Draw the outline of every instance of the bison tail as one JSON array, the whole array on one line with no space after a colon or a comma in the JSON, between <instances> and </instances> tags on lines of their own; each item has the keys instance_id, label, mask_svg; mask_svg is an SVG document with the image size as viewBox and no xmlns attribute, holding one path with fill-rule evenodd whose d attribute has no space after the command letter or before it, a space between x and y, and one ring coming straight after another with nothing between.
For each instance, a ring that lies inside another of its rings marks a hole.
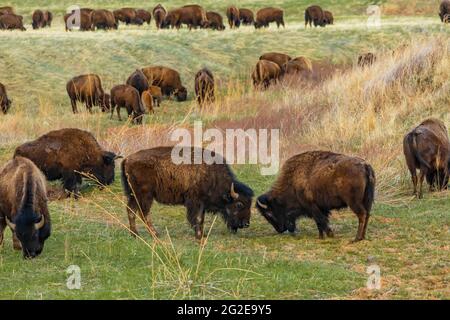
<instances>
[{"instance_id":1,"label":"bison tail","mask_svg":"<svg viewBox=\"0 0 450 320\"><path fill-rule=\"evenodd\" d=\"M121 174L122 188L123 186L124 193L128 200L129 200L134 197L132 189L129 183L129 181L126 172L126 167L125 169L126 163L126 159L122 161L121 166Z\"/></svg>"},{"instance_id":2,"label":"bison tail","mask_svg":"<svg viewBox=\"0 0 450 320\"><path fill-rule=\"evenodd\" d=\"M368 214L371 211L375 196L375 190L376 180L375 173L372 167L368 164L365 165L366 173L366 186L364 195L363 204Z\"/></svg>"}]
</instances>

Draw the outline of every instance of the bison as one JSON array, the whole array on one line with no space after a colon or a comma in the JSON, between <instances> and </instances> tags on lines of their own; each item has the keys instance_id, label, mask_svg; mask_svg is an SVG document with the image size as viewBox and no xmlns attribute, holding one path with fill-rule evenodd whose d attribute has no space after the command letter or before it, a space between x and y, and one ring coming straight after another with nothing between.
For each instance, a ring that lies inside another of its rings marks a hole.
<instances>
[{"instance_id":1,"label":"bison","mask_svg":"<svg viewBox=\"0 0 450 320\"><path fill-rule=\"evenodd\" d=\"M267 88L273 83L277 82L281 74L281 69L278 64L271 61L265 60L259 60L257 63L255 68L252 74L253 83L255 87Z\"/></svg>"},{"instance_id":2,"label":"bison","mask_svg":"<svg viewBox=\"0 0 450 320\"><path fill-rule=\"evenodd\" d=\"M0 246L2 245L4 229L9 226L13 234L13 247L17 250L22 250L23 257L29 259L34 258L41 254L43 250L45 241L48 239L51 233L51 220L47 204L46 181L42 173L33 162L28 159L18 156L7 163L0 172Z\"/></svg>"},{"instance_id":3,"label":"bison","mask_svg":"<svg viewBox=\"0 0 450 320\"><path fill-rule=\"evenodd\" d=\"M440 5L440 10L439 15L442 22L445 22L445 16L448 14L450 14L450 0L443 0Z\"/></svg>"},{"instance_id":4,"label":"bison","mask_svg":"<svg viewBox=\"0 0 450 320\"><path fill-rule=\"evenodd\" d=\"M0 29L7 30L17 30L26 31L26 29L23 24L23 17L19 15L11 14L2 14L4 15L0 15Z\"/></svg>"},{"instance_id":5,"label":"bison","mask_svg":"<svg viewBox=\"0 0 450 320\"><path fill-rule=\"evenodd\" d=\"M215 101L215 84L214 77L211 71L207 68L204 68L197 72L195 79L195 92L199 106L201 107L205 104L211 103Z\"/></svg>"},{"instance_id":6,"label":"bison","mask_svg":"<svg viewBox=\"0 0 450 320\"><path fill-rule=\"evenodd\" d=\"M145 112L144 106L142 104L141 98L138 90L133 87L129 85L117 85L111 89L111 118L112 120L114 111L117 106L117 113L119 121L122 121L120 113L120 108L123 107L127 109L128 116L132 118L133 122L140 124L142 123L143 116Z\"/></svg>"},{"instance_id":7,"label":"bison","mask_svg":"<svg viewBox=\"0 0 450 320\"><path fill-rule=\"evenodd\" d=\"M276 22L278 28L279 28L281 24L284 28L285 27L284 18L284 12L282 9L270 7L268 8L264 8L259 10L256 15L256 20L254 24L255 28L258 29L262 27L263 27L267 28L271 22Z\"/></svg>"},{"instance_id":8,"label":"bison","mask_svg":"<svg viewBox=\"0 0 450 320\"><path fill-rule=\"evenodd\" d=\"M146 77L141 70L138 69L130 75L126 82L126 84L131 86L138 90L138 91L140 95L145 91L149 89L149 83Z\"/></svg>"},{"instance_id":9,"label":"bison","mask_svg":"<svg viewBox=\"0 0 450 320\"><path fill-rule=\"evenodd\" d=\"M239 28L240 24L240 15L239 10L237 7L233 6L227 8L226 14L230 28L231 29L235 28Z\"/></svg>"},{"instance_id":10,"label":"bison","mask_svg":"<svg viewBox=\"0 0 450 320\"><path fill-rule=\"evenodd\" d=\"M366 53L359 55L357 65L362 68L373 65L376 61L377 59L375 54L368 52L370 53Z\"/></svg>"},{"instance_id":11,"label":"bison","mask_svg":"<svg viewBox=\"0 0 450 320\"><path fill-rule=\"evenodd\" d=\"M204 149L187 147L182 150L183 155L179 154L177 150L170 147L159 147L153 149L143 150L129 156L123 161L121 171L123 188L128 201L127 210L132 235L138 235L135 220L137 213L146 224L150 232L156 235L156 231L151 222L150 211L153 201L169 205L184 205L187 210L187 218L190 224L195 230L195 237L200 240L203 236L203 228L205 212L220 213L226 222L230 231L235 232L240 228L249 228L253 193L249 187L237 180L225 160L213 152ZM207 164L203 161L199 164L195 164L194 159L198 153L203 154L209 153L216 161L212 164ZM182 163L175 163L173 159L174 152L188 161Z\"/></svg>"},{"instance_id":12,"label":"bison","mask_svg":"<svg viewBox=\"0 0 450 320\"><path fill-rule=\"evenodd\" d=\"M151 21L151 13L149 11L142 9L137 9L136 12L136 18L141 20L148 25L150 25Z\"/></svg>"},{"instance_id":13,"label":"bison","mask_svg":"<svg viewBox=\"0 0 450 320\"><path fill-rule=\"evenodd\" d=\"M188 5L180 8L175 9L168 12L166 16L162 27L168 27L175 28L179 29L182 24L186 24L190 30L193 28L199 28L197 27L206 28L208 25L208 21L206 16L206 12L201 6L195 5Z\"/></svg>"},{"instance_id":14,"label":"bison","mask_svg":"<svg viewBox=\"0 0 450 320\"><path fill-rule=\"evenodd\" d=\"M289 61L283 65L281 69L281 73L282 75L291 74L303 75L308 76L312 74L313 70L311 61L307 58L303 57L298 57Z\"/></svg>"},{"instance_id":15,"label":"bison","mask_svg":"<svg viewBox=\"0 0 450 320\"><path fill-rule=\"evenodd\" d=\"M153 10L153 15L157 29L161 29L163 26L166 16L167 12L164 7L160 4L158 4Z\"/></svg>"},{"instance_id":16,"label":"bison","mask_svg":"<svg viewBox=\"0 0 450 320\"><path fill-rule=\"evenodd\" d=\"M159 107L161 103L162 99L162 91L160 87L151 85L149 88L150 93L152 96L154 101L154 105L158 106Z\"/></svg>"},{"instance_id":17,"label":"bison","mask_svg":"<svg viewBox=\"0 0 450 320\"><path fill-rule=\"evenodd\" d=\"M142 104L146 111L147 109L148 113L154 113L154 107L153 109L154 103L154 99L152 95L150 90L147 90L142 93L141 98Z\"/></svg>"},{"instance_id":18,"label":"bison","mask_svg":"<svg viewBox=\"0 0 450 320\"><path fill-rule=\"evenodd\" d=\"M324 12L320 6L315 5L308 7L305 11L305 28L309 25L311 28L313 23L315 27L319 26L324 27L326 24L326 19L324 13Z\"/></svg>"},{"instance_id":19,"label":"bison","mask_svg":"<svg viewBox=\"0 0 450 320\"><path fill-rule=\"evenodd\" d=\"M67 83L66 88L71 102L73 113L77 113L77 101L85 103L86 107L91 114L93 106L99 106L104 113L110 109L110 105L108 97L104 92L101 81L99 76L95 74L88 74L86 75L81 75L73 78Z\"/></svg>"},{"instance_id":20,"label":"bison","mask_svg":"<svg viewBox=\"0 0 450 320\"><path fill-rule=\"evenodd\" d=\"M120 8L122 9L114 10L113 13L114 17L117 23L119 21L124 23L127 25L131 24L136 18L136 10L132 8Z\"/></svg>"},{"instance_id":21,"label":"bison","mask_svg":"<svg viewBox=\"0 0 450 320\"><path fill-rule=\"evenodd\" d=\"M79 187L82 182L83 175L93 178L101 187L112 184L114 180L115 160L119 158L115 153L103 150L93 135L89 132L78 129L72 129L68 128L50 132L33 141L24 144L18 147L15 151L15 157L19 156L27 158L31 160L42 171L49 181L62 180L64 189L68 193L68 197L73 194L77 199L79 195Z\"/></svg>"},{"instance_id":22,"label":"bison","mask_svg":"<svg viewBox=\"0 0 450 320\"><path fill-rule=\"evenodd\" d=\"M267 60L276 63L280 68L293 58L289 57L291 56L281 53L274 52L270 52L262 55L259 59L260 60Z\"/></svg>"},{"instance_id":23,"label":"bison","mask_svg":"<svg viewBox=\"0 0 450 320\"><path fill-rule=\"evenodd\" d=\"M114 14L110 11L102 9L98 10L96 10L92 12L92 20L93 30L98 29L108 30L113 29L118 29L118 23L115 18Z\"/></svg>"},{"instance_id":24,"label":"bison","mask_svg":"<svg viewBox=\"0 0 450 320\"><path fill-rule=\"evenodd\" d=\"M331 25L335 24L334 23L334 17L332 13L333 12L327 11L323 11L324 15L324 19L326 24Z\"/></svg>"},{"instance_id":25,"label":"bison","mask_svg":"<svg viewBox=\"0 0 450 320\"><path fill-rule=\"evenodd\" d=\"M169 96L174 95L178 101L185 101L187 98L187 90L182 84L180 76L178 72L172 69L166 67L160 66L154 66L152 67L143 68L142 71L147 78L150 85L157 86L161 88L162 92L165 96Z\"/></svg>"},{"instance_id":26,"label":"bison","mask_svg":"<svg viewBox=\"0 0 450 320\"><path fill-rule=\"evenodd\" d=\"M69 13L65 15L64 16L65 27L66 31L72 30L76 27L79 27L80 32L81 31L88 31L93 30L92 15L92 13L86 10L85 11L81 10L80 15L80 21L76 21L75 17L74 17L73 13ZM76 25L76 23L79 23L79 26Z\"/></svg>"},{"instance_id":27,"label":"bison","mask_svg":"<svg viewBox=\"0 0 450 320\"><path fill-rule=\"evenodd\" d=\"M239 9L239 16L240 20L243 25L254 25L254 13L249 9L248 9L243 8Z\"/></svg>"},{"instance_id":28,"label":"bison","mask_svg":"<svg viewBox=\"0 0 450 320\"><path fill-rule=\"evenodd\" d=\"M296 219L303 216L311 218L316 222L320 238L324 239L324 233L331 238L335 235L329 225L330 210L340 209L348 207L356 214L359 220L359 226L354 242L364 240L372 206L374 201L375 185L375 175L371 166L361 159L331 152L319 151L301 153L289 159L282 167L280 175L272 187L270 191L258 197L256 207L267 221L272 225L277 232L282 233L288 231L292 233L296 231Z\"/></svg>"},{"instance_id":29,"label":"bison","mask_svg":"<svg viewBox=\"0 0 450 320\"><path fill-rule=\"evenodd\" d=\"M422 198L422 188L424 177L427 181L431 192L436 187L440 190L447 188L449 180L450 160L450 143L447 129L443 122L437 119L430 118L426 120L406 135L403 143L404 153L409 171L410 171L414 187L414 193L418 198ZM416 170L420 170L420 175L418 179Z\"/></svg>"},{"instance_id":30,"label":"bison","mask_svg":"<svg viewBox=\"0 0 450 320\"><path fill-rule=\"evenodd\" d=\"M53 16L51 12L47 11L43 11L38 9L33 12L32 19L32 25L33 29L45 28L46 27L51 27L52 19L53 21Z\"/></svg>"},{"instance_id":31,"label":"bison","mask_svg":"<svg viewBox=\"0 0 450 320\"><path fill-rule=\"evenodd\" d=\"M12 102L8 97L7 94L5 86L1 83L0 84L0 107L3 114L6 114L9 110L11 106Z\"/></svg>"},{"instance_id":32,"label":"bison","mask_svg":"<svg viewBox=\"0 0 450 320\"><path fill-rule=\"evenodd\" d=\"M210 29L222 31L225 30L225 27L223 23L223 19L221 15L220 14L216 12L209 11L206 13L208 21L208 25Z\"/></svg>"}]
</instances>

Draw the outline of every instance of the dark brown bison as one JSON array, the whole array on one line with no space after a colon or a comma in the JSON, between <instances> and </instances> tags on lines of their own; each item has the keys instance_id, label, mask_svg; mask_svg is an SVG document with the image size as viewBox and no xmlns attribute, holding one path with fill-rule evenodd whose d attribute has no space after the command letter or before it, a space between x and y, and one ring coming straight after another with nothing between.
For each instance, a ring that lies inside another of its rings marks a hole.
<instances>
[{"instance_id":1,"label":"dark brown bison","mask_svg":"<svg viewBox=\"0 0 450 320\"><path fill-rule=\"evenodd\" d=\"M240 24L240 15L239 10L237 7L233 6L227 8L226 14L230 28L231 29L235 28L239 28Z\"/></svg>"},{"instance_id":2,"label":"dark brown bison","mask_svg":"<svg viewBox=\"0 0 450 320\"><path fill-rule=\"evenodd\" d=\"M161 29L163 26L166 16L167 12L165 8L160 4L158 4L153 10L153 15L157 29Z\"/></svg>"},{"instance_id":3,"label":"dark brown bison","mask_svg":"<svg viewBox=\"0 0 450 320\"><path fill-rule=\"evenodd\" d=\"M267 28L271 22L276 22L278 28L279 28L281 24L284 28L285 27L284 18L284 13L282 9L270 7L268 8L261 9L257 12L256 16L256 20L254 24L255 28L258 29L262 27L263 27Z\"/></svg>"},{"instance_id":4,"label":"dark brown bison","mask_svg":"<svg viewBox=\"0 0 450 320\"><path fill-rule=\"evenodd\" d=\"M33 12L32 19L32 25L33 29L45 28L46 27L51 27L52 19L53 21L53 16L51 12L47 11L43 11L38 9Z\"/></svg>"},{"instance_id":5,"label":"dark brown bison","mask_svg":"<svg viewBox=\"0 0 450 320\"><path fill-rule=\"evenodd\" d=\"M13 7L9 6L2 6L4 7L0 7L0 16L6 14L15 14L14 9Z\"/></svg>"},{"instance_id":6,"label":"dark brown bison","mask_svg":"<svg viewBox=\"0 0 450 320\"><path fill-rule=\"evenodd\" d=\"M148 111L148 113L154 113L154 99L152 95L150 90L147 90L143 92L141 96L142 106L143 104L144 109Z\"/></svg>"},{"instance_id":7,"label":"dark brown bison","mask_svg":"<svg viewBox=\"0 0 450 320\"><path fill-rule=\"evenodd\" d=\"M104 92L102 85L101 80L99 76L94 74L88 74L86 75L82 75L75 77L68 81L66 87L71 103L73 113L77 113L77 101L84 103L88 111L92 113L92 106L99 106L104 113L110 109L110 105L108 97Z\"/></svg>"},{"instance_id":8,"label":"dark brown bison","mask_svg":"<svg viewBox=\"0 0 450 320\"><path fill-rule=\"evenodd\" d=\"M308 7L305 11L305 28L309 25L311 28L313 23L315 27L319 26L324 27L326 24L326 19L324 13L324 12L320 6L315 5Z\"/></svg>"},{"instance_id":9,"label":"dark brown bison","mask_svg":"<svg viewBox=\"0 0 450 320\"><path fill-rule=\"evenodd\" d=\"M373 65L376 61L377 59L375 55L375 54L368 52L370 53L365 53L360 55L358 58L358 66L362 68Z\"/></svg>"},{"instance_id":10,"label":"dark brown bison","mask_svg":"<svg viewBox=\"0 0 450 320\"><path fill-rule=\"evenodd\" d=\"M147 78L150 85L157 86L161 88L162 92L165 96L169 96L174 95L178 101L185 101L187 98L187 90L182 84L180 76L178 72L172 69L166 67L158 66L143 68L142 71Z\"/></svg>"},{"instance_id":11,"label":"dark brown bison","mask_svg":"<svg viewBox=\"0 0 450 320\"><path fill-rule=\"evenodd\" d=\"M101 186L113 184L114 180L115 160L120 158L113 153L103 150L91 133L78 129L60 129L62 130L52 131L42 136L36 140L26 143L18 147L15 151L15 157L20 156L27 158L34 162L39 169L43 172L49 181L62 180L64 189L67 191L69 196L72 194L77 198L79 194L79 186L81 185L83 176L87 176L93 179Z\"/></svg>"},{"instance_id":12,"label":"dark brown bison","mask_svg":"<svg viewBox=\"0 0 450 320\"><path fill-rule=\"evenodd\" d=\"M96 10L92 12L92 20L93 30L98 29L108 30L113 29L118 29L118 23L115 18L113 13L110 11L102 9L98 10Z\"/></svg>"},{"instance_id":13,"label":"dark brown bison","mask_svg":"<svg viewBox=\"0 0 450 320\"><path fill-rule=\"evenodd\" d=\"M26 29L23 24L23 17L19 15L11 14L3 14L5 15L0 15L0 30L17 30L26 31Z\"/></svg>"},{"instance_id":14,"label":"dark brown bison","mask_svg":"<svg viewBox=\"0 0 450 320\"><path fill-rule=\"evenodd\" d=\"M442 22L445 22L445 19L444 19L447 14L450 14L450 1L448 0L443 0L440 5L440 10L439 15Z\"/></svg>"},{"instance_id":15,"label":"dark brown bison","mask_svg":"<svg viewBox=\"0 0 450 320\"><path fill-rule=\"evenodd\" d=\"M120 113L120 108L122 107L126 108L129 117L137 124L141 124L143 119L143 115L145 114L145 110L142 104L141 97L138 91L133 87L129 85L117 85L111 89L111 120L113 117L114 111L117 107L117 113L119 121L122 121Z\"/></svg>"},{"instance_id":16,"label":"dark brown bison","mask_svg":"<svg viewBox=\"0 0 450 320\"><path fill-rule=\"evenodd\" d=\"M254 25L254 14L250 9L240 8L239 10L239 14L240 20L243 25Z\"/></svg>"},{"instance_id":17,"label":"dark brown bison","mask_svg":"<svg viewBox=\"0 0 450 320\"><path fill-rule=\"evenodd\" d=\"M193 28L199 28L197 27L206 28L208 25L208 21L206 16L206 12L201 6L195 5L188 5L180 8L175 9L168 12L166 16L162 27L166 28L169 27L179 29L182 24L186 24L190 30Z\"/></svg>"},{"instance_id":18,"label":"dark brown bison","mask_svg":"<svg viewBox=\"0 0 450 320\"><path fill-rule=\"evenodd\" d=\"M215 84L214 77L211 71L207 68L203 68L196 74L195 79L195 92L199 106L203 106L205 104L211 103L215 101Z\"/></svg>"},{"instance_id":19,"label":"dark brown bison","mask_svg":"<svg viewBox=\"0 0 450 320\"><path fill-rule=\"evenodd\" d=\"M162 91L160 87L151 85L149 88L150 93L152 96L154 101L154 105L158 106L159 107L161 103L162 99Z\"/></svg>"},{"instance_id":20,"label":"dark brown bison","mask_svg":"<svg viewBox=\"0 0 450 320\"><path fill-rule=\"evenodd\" d=\"M190 224L195 230L195 237L200 240L203 236L203 228L205 212L220 213L226 222L230 231L235 232L240 228L249 228L253 190L237 180L224 159L214 153L207 150L187 147L182 150L183 155L171 147L160 147L140 151L126 158L122 163L122 182L125 194L128 199L127 209L131 233L138 235L135 220L137 214L145 221L151 233L157 234L151 222L150 211L153 201L169 205L184 205L187 210L187 218ZM197 157L197 153L209 154L217 160L212 164L201 163L197 165L193 157ZM175 163L173 157L174 152L185 159L185 163Z\"/></svg>"},{"instance_id":21,"label":"dark brown bison","mask_svg":"<svg viewBox=\"0 0 450 320\"><path fill-rule=\"evenodd\" d=\"M216 12L208 11L206 15L207 15L208 23L209 28L214 30L218 30L220 31L225 30L225 27L223 23L223 19L221 15L220 14Z\"/></svg>"},{"instance_id":22,"label":"dark brown bison","mask_svg":"<svg viewBox=\"0 0 450 320\"><path fill-rule=\"evenodd\" d=\"M334 235L332 230L329 226L329 216L331 210L340 209L348 207L356 214L359 220L358 231L354 242L364 240L374 198L375 188L375 175L371 166L361 159L329 152L315 151L299 154L286 161L277 180L269 192L259 197L257 201L257 208L278 233L282 233L287 230L292 233L296 230L296 219L303 216L312 218L316 222L321 240L325 232L330 238Z\"/></svg>"},{"instance_id":23,"label":"dark brown bison","mask_svg":"<svg viewBox=\"0 0 450 320\"><path fill-rule=\"evenodd\" d=\"M333 12L328 11L324 11L324 17L325 23L329 25L333 25L334 23L334 17L332 13Z\"/></svg>"},{"instance_id":24,"label":"dark brown bison","mask_svg":"<svg viewBox=\"0 0 450 320\"><path fill-rule=\"evenodd\" d=\"M280 68L293 58L289 57L291 56L281 53L274 52L270 52L262 55L259 59L260 60L266 60L271 61L277 64Z\"/></svg>"},{"instance_id":25,"label":"dark brown bison","mask_svg":"<svg viewBox=\"0 0 450 320\"><path fill-rule=\"evenodd\" d=\"M0 107L3 114L6 114L9 110L11 106L12 102L8 97L7 94L5 86L1 83L0 84Z\"/></svg>"},{"instance_id":26,"label":"dark brown bison","mask_svg":"<svg viewBox=\"0 0 450 320\"><path fill-rule=\"evenodd\" d=\"M116 22L119 21L124 23L128 25L129 24L133 23L134 20L135 22L136 16L136 10L132 8L122 8L120 9L112 11L116 21Z\"/></svg>"},{"instance_id":27,"label":"dark brown bison","mask_svg":"<svg viewBox=\"0 0 450 320\"><path fill-rule=\"evenodd\" d=\"M281 70L281 74L284 75L289 74L293 74L305 76L309 76L312 75L313 71L312 64L310 60L308 58L304 57L298 57L289 61L282 66Z\"/></svg>"},{"instance_id":28,"label":"dark brown bison","mask_svg":"<svg viewBox=\"0 0 450 320\"><path fill-rule=\"evenodd\" d=\"M67 13L64 17L65 27L66 31L71 31L76 28L79 28L80 31L88 31L93 30L92 17L92 13L86 10L87 11L81 11L80 14L80 21L77 21L73 13Z\"/></svg>"},{"instance_id":29,"label":"dark brown bison","mask_svg":"<svg viewBox=\"0 0 450 320\"><path fill-rule=\"evenodd\" d=\"M142 9L137 9L136 12L136 18L141 19L143 22L148 24L148 26L151 22L151 13L149 11Z\"/></svg>"},{"instance_id":30,"label":"dark brown bison","mask_svg":"<svg viewBox=\"0 0 450 320\"><path fill-rule=\"evenodd\" d=\"M418 198L422 198L422 186L425 177L432 191L436 187L440 190L447 188L449 180L450 158L450 143L447 129L443 122L437 119L427 119L405 136L404 141L404 152L408 168L411 174L414 187L414 193ZM419 180L417 177L417 170L420 170Z\"/></svg>"},{"instance_id":31,"label":"dark brown bison","mask_svg":"<svg viewBox=\"0 0 450 320\"><path fill-rule=\"evenodd\" d=\"M51 231L51 221L47 205L46 181L43 175L33 162L23 157L16 157L7 163L0 171L0 246L2 245L4 229L9 226L13 234L13 247L17 250L22 250L24 258L34 258L41 254L43 250L45 241L49 238Z\"/></svg>"},{"instance_id":32,"label":"dark brown bison","mask_svg":"<svg viewBox=\"0 0 450 320\"><path fill-rule=\"evenodd\" d=\"M149 89L149 83L146 77L142 71L138 69L130 75L126 82L126 84L131 86L138 90L138 91L140 95L145 91Z\"/></svg>"},{"instance_id":33,"label":"dark brown bison","mask_svg":"<svg viewBox=\"0 0 450 320\"><path fill-rule=\"evenodd\" d=\"M265 60L259 60L256 65L254 70L252 74L253 83L255 87L268 88L271 84L275 83L279 80L281 73L281 69L278 64L271 61Z\"/></svg>"}]
</instances>

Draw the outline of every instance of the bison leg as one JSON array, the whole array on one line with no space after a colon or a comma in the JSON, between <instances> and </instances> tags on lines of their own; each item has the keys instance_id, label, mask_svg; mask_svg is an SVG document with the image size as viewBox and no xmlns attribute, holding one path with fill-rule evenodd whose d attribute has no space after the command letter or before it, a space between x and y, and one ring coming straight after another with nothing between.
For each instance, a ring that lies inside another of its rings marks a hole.
<instances>
[{"instance_id":1,"label":"bison leg","mask_svg":"<svg viewBox=\"0 0 450 320\"><path fill-rule=\"evenodd\" d=\"M151 219L150 210L153 200L151 197L141 196L137 198L143 199L138 203L134 195L130 195L128 203L127 210L130 226L130 231L133 237L139 234L136 227L136 215L139 214L139 218L144 222L148 231L153 237L157 237L158 234L152 223Z\"/></svg>"},{"instance_id":2,"label":"bison leg","mask_svg":"<svg viewBox=\"0 0 450 320\"><path fill-rule=\"evenodd\" d=\"M424 179L426 175L426 170L425 168L421 168L420 173L418 185L417 197L420 199L424 198L423 197L423 185Z\"/></svg>"},{"instance_id":3,"label":"bison leg","mask_svg":"<svg viewBox=\"0 0 450 320\"><path fill-rule=\"evenodd\" d=\"M362 204L351 204L350 207L353 212L357 215L359 222L358 226L358 230L354 241L352 242L356 242L364 240L368 222L370 214L367 211Z\"/></svg>"},{"instance_id":4,"label":"bison leg","mask_svg":"<svg viewBox=\"0 0 450 320\"><path fill-rule=\"evenodd\" d=\"M133 237L135 237L139 234L137 229L136 226L136 212L138 211L138 207L135 199L134 196L130 196L128 202L127 207L127 211L130 227L130 232Z\"/></svg>"},{"instance_id":5,"label":"bison leg","mask_svg":"<svg viewBox=\"0 0 450 320\"><path fill-rule=\"evenodd\" d=\"M119 121L123 121L122 120L120 113L120 107L118 104L117 109L117 113Z\"/></svg>"},{"instance_id":6,"label":"bison leg","mask_svg":"<svg viewBox=\"0 0 450 320\"><path fill-rule=\"evenodd\" d=\"M194 229L195 231L195 238L200 241L203 237L203 230L205 214L203 204L199 204L189 203L187 205L186 203L187 211L187 217L190 224Z\"/></svg>"},{"instance_id":7,"label":"bison leg","mask_svg":"<svg viewBox=\"0 0 450 320\"><path fill-rule=\"evenodd\" d=\"M71 103L72 109L74 114L78 113L76 100L71 99Z\"/></svg>"},{"instance_id":8,"label":"bison leg","mask_svg":"<svg viewBox=\"0 0 450 320\"><path fill-rule=\"evenodd\" d=\"M79 179L74 173L64 173L63 176L63 187L69 197L73 194L76 200L78 198L79 194L77 184L79 180Z\"/></svg>"}]
</instances>

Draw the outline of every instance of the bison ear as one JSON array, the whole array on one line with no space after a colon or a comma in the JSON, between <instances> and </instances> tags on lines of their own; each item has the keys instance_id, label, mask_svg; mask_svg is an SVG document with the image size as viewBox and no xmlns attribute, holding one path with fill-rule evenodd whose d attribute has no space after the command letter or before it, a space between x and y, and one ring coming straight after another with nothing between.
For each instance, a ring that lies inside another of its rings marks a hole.
<instances>
[{"instance_id":1,"label":"bison ear","mask_svg":"<svg viewBox=\"0 0 450 320\"><path fill-rule=\"evenodd\" d=\"M111 152L104 152L103 156L103 160L105 164L110 165L114 163L114 161L120 158L122 158L121 156L117 156L115 153Z\"/></svg>"}]
</instances>

